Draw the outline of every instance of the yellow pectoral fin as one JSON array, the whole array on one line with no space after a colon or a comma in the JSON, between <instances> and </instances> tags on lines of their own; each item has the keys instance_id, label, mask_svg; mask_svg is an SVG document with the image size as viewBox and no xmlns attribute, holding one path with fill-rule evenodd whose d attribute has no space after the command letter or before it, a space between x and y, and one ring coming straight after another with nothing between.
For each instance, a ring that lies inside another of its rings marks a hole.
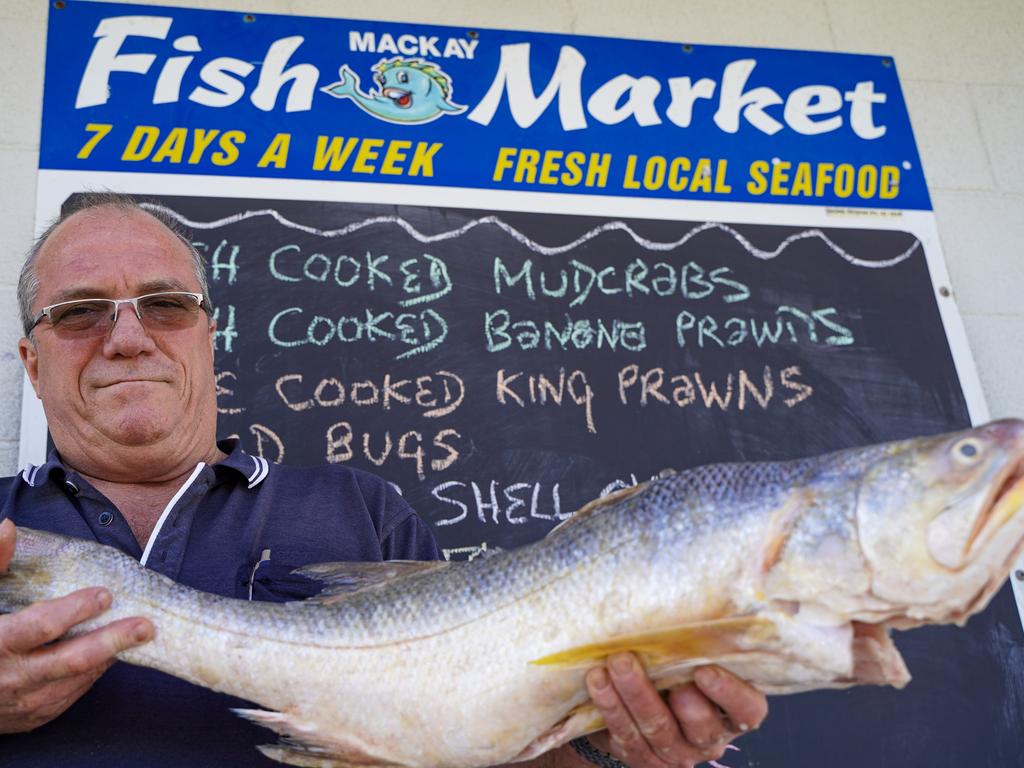
<instances>
[{"instance_id":1,"label":"yellow pectoral fin","mask_svg":"<svg viewBox=\"0 0 1024 768\"><path fill-rule=\"evenodd\" d=\"M537 665L561 666L568 668L586 666L602 662L610 655L622 652L636 652L647 665L661 665L690 658L713 659L762 647L779 637L777 627L773 620L760 616L748 616L691 623L660 630L616 637L604 642L581 646L547 656L530 662Z\"/></svg>"}]
</instances>

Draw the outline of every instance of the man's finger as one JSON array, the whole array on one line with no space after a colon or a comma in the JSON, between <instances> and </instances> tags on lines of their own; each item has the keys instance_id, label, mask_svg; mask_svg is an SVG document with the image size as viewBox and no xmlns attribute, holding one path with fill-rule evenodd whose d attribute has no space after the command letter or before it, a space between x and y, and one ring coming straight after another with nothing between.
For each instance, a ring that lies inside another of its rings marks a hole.
<instances>
[{"instance_id":1,"label":"man's finger","mask_svg":"<svg viewBox=\"0 0 1024 768\"><path fill-rule=\"evenodd\" d=\"M724 721L716 706L693 683L671 690L669 697L669 703L678 720L688 742L701 750L713 750L721 747L735 735L731 730L731 724Z\"/></svg>"},{"instance_id":2,"label":"man's finger","mask_svg":"<svg viewBox=\"0 0 1024 768\"><path fill-rule=\"evenodd\" d=\"M32 675L38 681L51 682L102 672L120 652L148 641L153 638L153 626L148 620L131 618L120 620L54 646L36 651L31 658Z\"/></svg>"},{"instance_id":3,"label":"man's finger","mask_svg":"<svg viewBox=\"0 0 1024 768\"><path fill-rule=\"evenodd\" d=\"M602 716L608 731L611 750L616 756L630 763L636 768L636 760L641 759L644 750L652 757L643 737L615 689L605 668L599 667L589 672L586 677L586 683L590 697Z\"/></svg>"},{"instance_id":4,"label":"man's finger","mask_svg":"<svg viewBox=\"0 0 1024 768\"><path fill-rule=\"evenodd\" d=\"M702 667L696 671L695 681L702 693L724 710L735 731L740 733L755 729L760 726L767 714L768 708L766 697L756 689L720 667Z\"/></svg>"},{"instance_id":5,"label":"man's finger","mask_svg":"<svg viewBox=\"0 0 1024 768\"><path fill-rule=\"evenodd\" d=\"M619 654L609 658L609 669L612 682L623 703L654 755L670 764L680 764L684 761L699 761L705 759L705 755L694 748L704 745L687 743L675 717L633 654Z\"/></svg>"},{"instance_id":6,"label":"man's finger","mask_svg":"<svg viewBox=\"0 0 1024 768\"><path fill-rule=\"evenodd\" d=\"M75 625L100 615L111 605L111 593L103 588L86 588L61 598L36 603L7 616L0 616L0 648L19 653L26 653L59 638Z\"/></svg>"},{"instance_id":7,"label":"man's finger","mask_svg":"<svg viewBox=\"0 0 1024 768\"><path fill-rule=\"evenodd\" d=\"M14 524L8 519L0 523L0 574L5 573L13 556L15 546L16 532Z\"/></svg>"}]
</instances>

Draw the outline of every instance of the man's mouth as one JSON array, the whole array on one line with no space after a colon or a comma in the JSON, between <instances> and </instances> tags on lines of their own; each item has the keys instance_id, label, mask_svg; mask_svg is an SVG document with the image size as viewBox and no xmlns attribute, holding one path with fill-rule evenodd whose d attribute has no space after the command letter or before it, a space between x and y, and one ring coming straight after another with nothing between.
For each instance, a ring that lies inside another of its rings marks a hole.
<instances>
[{"instance_id":1,"label":"man's mouth","mask_svg":"<svg viewBox=\"0 0 1024 768\"><path fill-rule=\"evenodd\" d=\"M395 104L401 108L407 108L411 106L412 97L411 92L396 88L384 88L382 93L387 98L391 99Z\"/></svg>"},{"instance_id":2,"label":"man's mouth","mask_svg":"<svg viewBox=\"0 0 1024 768\"><path fill-rule=\"evenodd\" d=\"M97 385L96 389L103 389L127 384L148 383L165 383L166 380L154 378L128 378L126 379L120 379L111 381Z\"/></svg>"}]
</instances>

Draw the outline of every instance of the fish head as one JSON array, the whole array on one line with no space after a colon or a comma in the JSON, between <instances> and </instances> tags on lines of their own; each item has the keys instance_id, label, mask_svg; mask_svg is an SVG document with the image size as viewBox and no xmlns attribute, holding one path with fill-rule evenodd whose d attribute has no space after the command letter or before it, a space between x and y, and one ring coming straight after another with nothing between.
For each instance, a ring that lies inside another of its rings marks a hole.
<instances>
[{"instance_id":1,"label":"fish head","mask_svg":"<svg viewBox=\"0 0 1024 768\"><path fill-rule=\"evenodd\" d=\"M402 60L394 60L377 71L375 78L381 95L390 100L398 110L412 110L423 100L431 98L436 87L432 76L434 68L416 61L398 63Z\"/></svg>"},{"instance_id":2,"label":"fish head","mask_svg":"<svg viewBox=\"0 0 1024 768\"><path fill-rule=\"evenodd\" d=\"M892 626L907 627L927 622L965 622L968 616L984 607L1000 586L1024 546L1024 421L1010 419L955 433L887 444L864 472L858 490L856 517L860 547L871 572L871 595L895 607Z\"/></svg>"}]
</instances>

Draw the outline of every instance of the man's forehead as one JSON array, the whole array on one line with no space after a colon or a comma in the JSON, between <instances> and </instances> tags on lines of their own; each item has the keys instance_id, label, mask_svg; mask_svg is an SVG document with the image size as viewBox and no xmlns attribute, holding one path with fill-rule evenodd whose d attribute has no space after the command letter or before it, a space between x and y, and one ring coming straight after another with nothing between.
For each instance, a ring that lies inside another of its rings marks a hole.
<instances>
[{"instance_id":1,"label":"man's forehead","mask_svg":"<svg viewBox=\"0 0 1024 768\"><path fill-rule=\"evenodd\" d=\"M42 287L63 293L71 287L98 287L112 279L139 284L146 282L176 283L176 289L196 289L191 255L183 242L158 220L143 211L103 206L75 213L55 229L38 254L36 268Z\"/></svg>"},{"instance_id":2,"label":"man's forehead","mask_svg":"<svg viewBox=\"0 0 1024 768\"><path fill-rule=\"evenodd\" d=\"M43 252L73 249L77 243L90 243L94 241L104 241L141 243L148 242L154 247L187 254L187 249L182 241L159 220L144 210L133 208L121 208L112 206L100 206L77 212L66 219L53 231L43 248Z\"/></svg>"}]
</instances>

